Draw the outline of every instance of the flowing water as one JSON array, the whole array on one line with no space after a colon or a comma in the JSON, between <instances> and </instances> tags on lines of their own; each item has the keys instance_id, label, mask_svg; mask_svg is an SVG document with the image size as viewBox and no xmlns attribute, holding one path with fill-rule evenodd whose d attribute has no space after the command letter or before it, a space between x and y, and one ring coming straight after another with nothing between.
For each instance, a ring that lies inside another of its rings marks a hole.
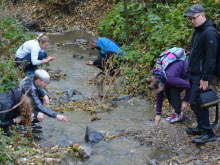
<instances>
[{"instance_id":1,"label":"flowing water","mask_svg":"<svg viewBox=\"0 0 220 165\"><path fill-rule=\"evenodd\" d=\"M86 125L89 125L100 131L108 132L113 134L118 131L127 130L141 130L153 125L149 120L155 117L155 109L146 103L146 101L138 98L131 98L130 100L118 102L118 107L109 112L99 113L98 116L102 118L100 120L90 122L91 117L90 113L81 110L75 111L65 111L63 115L67 117L69 121L68 123L64 123L60 122L56 119L46 117L42 124L44 129L37 139L37 143L41 144L43 147L53 145L67 146L74 143L78 143L83 146L90 146L84 139ZM79 30L77 31L68 32L62 35L54 35L50 37L52 42L46 50L48 54L56 58L54 61L50 62L50 70L62 70L61 74L65 74L67 75L66 79L61 79L58 81L52 80L47 87L49 95L54 95L59 92L68 90L75 89L88 97L96 97L98 94L99 88L96 86L88 84L88 80L96 75L100 70L94 67L84 65L86 61L91 59L91 55L98 55L98 51L89 49L83 50L75 45L76 39L89 39L91 35L84 31ZM77 159L73 156L69 155L62 160L61 164L68 164L69 161L75 164L104 165L115 165L113 164L133 165L148 164L150 158L159 153L147 146L141 146L138 141L136 141L130 138L122 137L117 137L108 141L103 141L90 147L97 153L86 160ZM84 59L77 59L72 57L74 53L84 54ZM62 43L61 46L57 46L57 42Z\"/></svg>"}]
</instances>

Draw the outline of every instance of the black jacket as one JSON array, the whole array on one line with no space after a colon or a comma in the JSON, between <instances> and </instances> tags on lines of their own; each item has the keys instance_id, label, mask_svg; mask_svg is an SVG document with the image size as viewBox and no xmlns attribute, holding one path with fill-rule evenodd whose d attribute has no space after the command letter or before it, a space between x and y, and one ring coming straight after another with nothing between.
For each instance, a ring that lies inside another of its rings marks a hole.
<instances>
[{"instance_id":1,"label":"black jacket","mask_svg":"<svg viewBox=\"0 0 220 165\"><path fill-rule=\"evenodd\" d=\"M204 35L203 31L209 26L214 26L208 18L203 24L198 27L195 27L195 30L192 37L190 49L189 64L188 70L189 74L199 76L201 76L202 80L207 81L208 81L208 78L214 75L214 70L218 48L218 36L215 31L211 30L207 31Z\"/></svg>"},{"instance_id":2,"label":"black jacket","mask_svg":"<svg viewBox=\"0 0 220 165\"><path fill-rule=\"evenodd\" d=\"M12 107L18 103L21 97L22 93L20 91L12 89L11 91L1 93L0 96L0 111L3 111L11 109ZM19 108L17 107L11 111L4 113L0 113L0 127L3 128L8 127L6 126L12 125L14 124L13 119L17 117L19 114Z\"/></svg>"},{"instance_id":3,"label":"black jacket","mask_svg":"<svg viewBox=\"0 0 220 165\"><path fill-rule=\"evenodd\" d=\"M57 114L48 108L46 108L43 104L40 99L40 97L45 97L43 96L47 95L47 92L41 88L36 86L33 75L25 78L19 83L18 89L24 94L29 88L31 85L31 89L28 94L28 95L33 101L34 110L37 111L41 112L45 114L50 117L56 118Z\"/></svg>"}]
</instances>

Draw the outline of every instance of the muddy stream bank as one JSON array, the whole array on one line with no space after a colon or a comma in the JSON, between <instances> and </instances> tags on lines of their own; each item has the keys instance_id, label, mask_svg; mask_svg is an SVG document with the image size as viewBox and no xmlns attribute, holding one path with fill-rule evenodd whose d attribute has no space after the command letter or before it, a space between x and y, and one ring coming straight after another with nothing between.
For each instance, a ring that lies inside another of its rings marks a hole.
<instances>
[{"instance_id":1,"label":"muddy stream bank","mask_svg":"<svg viewBox=\"0 0 220 165\"><path fill-rule=\"evenodd\" d=\"M67 146L76 143L78 143L83 146L90 146L96 153L87 160L77 159L71 155L67 155L67 157L62 160L61 164L77 164L106 165L121 164L125 165L144 164L148 164L150 159L157 158L164 152L157 151L151 147L147 146L143 146L132 138L126 137L116 137L108 141L102 141L92 146L85 142L84 138L86 125L91 126L100 131L108 132L115 135L118 132L126 130L141 130L153 126L153 122L149 120L155 117L155 108L150 105L143 99L131 97L130 99L117 101L118 107L114 108L110 111L97 114L102 120L90 121L92 115L88 112L80 110L72 111L66 111L62 114L68 118L69 122L67 123L62 123L55 119L47 117L45 119L42 123L43 128L43 132L39 134L35 137L37 143L41 144L42 147L53 145ZM96 85L92 85L88 83L88 80L94 77L100 70L94 67L84 65L87 60L92 60L98 55L98 51L79 47L75 43L77 39L83 39L88 40L91 35L84 31L77 31L67 32L61 35L54 35L50 36L52 42L46 50L48 54L56 58L51 62L49 68L54 71L60 69L62 74L66 74L66 79L61 79L58 81L52 79L47 88L49 94L52 98L59 98L58 93L63 91L72 90L76 90L88 98L98 98L100 91L100 87ZM79 58L73 58L73 54L83 54L83 59ZM53 101L51 101L51 105L48 107L53 107Z\"/></svg>"}]
</instances>

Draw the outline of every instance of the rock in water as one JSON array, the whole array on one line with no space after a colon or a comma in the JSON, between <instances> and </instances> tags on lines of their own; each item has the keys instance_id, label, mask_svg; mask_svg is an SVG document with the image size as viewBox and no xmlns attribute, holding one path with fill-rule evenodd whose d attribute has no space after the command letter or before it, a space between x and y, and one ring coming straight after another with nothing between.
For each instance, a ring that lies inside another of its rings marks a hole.
<instances>
[{"instance_id":1,"label":"rock in water","mask_svg":"<svg viewBox=\"0 0 220 165\"><path fill-rule=\"evenodd\" d=\"M87 126L86 128L85 141L88 143L95 144L102 140L105 136L106 135L98 131L94 128L90 126Z\"/></svg>"}]
</instances>

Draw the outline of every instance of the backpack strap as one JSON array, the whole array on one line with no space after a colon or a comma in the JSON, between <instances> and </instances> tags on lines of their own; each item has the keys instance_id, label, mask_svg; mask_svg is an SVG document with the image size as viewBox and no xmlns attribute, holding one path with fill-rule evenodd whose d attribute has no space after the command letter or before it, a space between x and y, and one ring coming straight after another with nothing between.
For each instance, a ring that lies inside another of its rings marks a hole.
<instances>
[{"instance_id":1,"label":"backpack strap","mask_svg":"<svg viewBox=\"0 0 220 165\"><path fill-rule=\"evenodd\" d=\"M181 77L182 78L183 78L183 74L185 62L185 60L183 60L182 68Z\"/></svg>"},{"instance_id":2,"label":"backpack strap","mask_svg":"<svg viewBox=\"0 0 220 165\"><path fill-rule=\"evenodd\" d=\"M214 27L213 26L209 26L203 31L202 32L202 39L203 39L206 33L206 32L211 30L215 31L218 35L219 36L217 28L218 27L214 24L213 23Z\"/></svg>"}]
</instances>

